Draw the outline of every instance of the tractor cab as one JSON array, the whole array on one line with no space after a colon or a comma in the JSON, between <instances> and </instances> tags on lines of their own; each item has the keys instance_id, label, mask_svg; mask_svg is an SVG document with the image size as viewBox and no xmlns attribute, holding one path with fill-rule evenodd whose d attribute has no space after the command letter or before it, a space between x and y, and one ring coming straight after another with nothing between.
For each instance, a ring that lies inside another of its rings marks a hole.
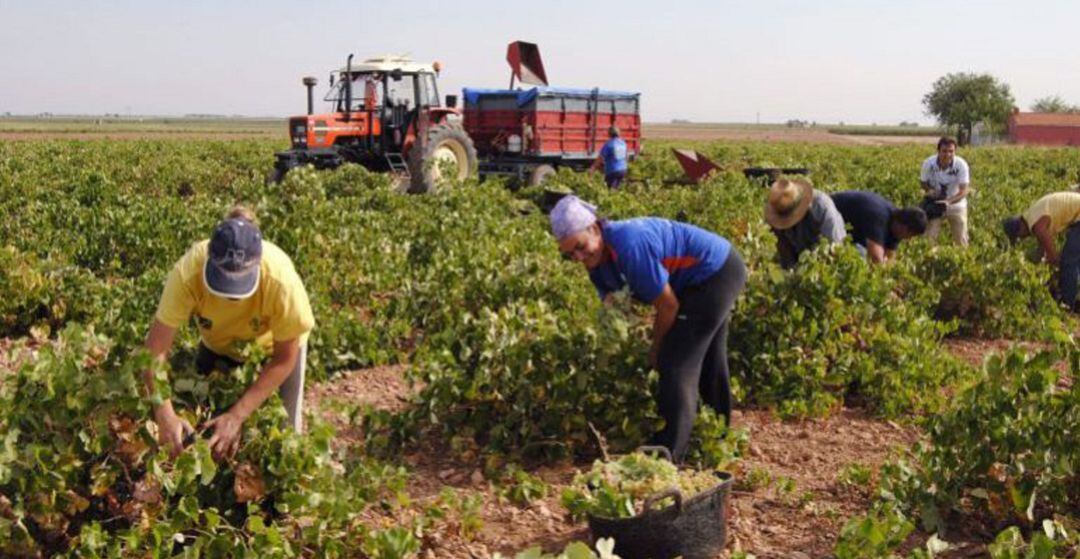
<instances>
[{"instance_id":1,"label":"tractor cab","mask_svg":"<svg viewBox=\"0 0 1080 559\"><path fill-rule=\"evenodd\" d=\"M455 112L442 110L444 106L440 100L437 83L438 64L418 64L405 57L397 56L386 56L367 60L355 66L348 66L331 75L331 87L324 99L339 114L372 116L381 130L381 146L385 151L404 153L407 133L422 111L430 116L432 111L443 114ZM456 105L456 98L448 96L447 105Z\"/></svg>"},{"instance_id":2,"label":"tractor cab","mask_svg":"<svg viewBox=\"0 0 1080 559\"><path fill-rule=\"evenodd\" d=\"M402 56L384 56L353 63L351 54L345 66L330 75L330 88L323 100L328 103L329 113L314 114L312 90L318 81L310 77L303 80L308 89L308 114L289 118L290 150L278 153L271 181L280 180L289 169L307 164L323 169L335 168L344 163L357 163L375 171L391 171L410 179L410 191L427 191L439 180L438 171L431 171L433 157L458 166L449 172L464 180L476 165L475 151L460 125L455 96L447 96L445 106L440 100L437 83L440 63L422 64ZM428 144L433 139L449 144L452 149L448 152L446 148L434 153Z\"/></svg>"}]
</instances>

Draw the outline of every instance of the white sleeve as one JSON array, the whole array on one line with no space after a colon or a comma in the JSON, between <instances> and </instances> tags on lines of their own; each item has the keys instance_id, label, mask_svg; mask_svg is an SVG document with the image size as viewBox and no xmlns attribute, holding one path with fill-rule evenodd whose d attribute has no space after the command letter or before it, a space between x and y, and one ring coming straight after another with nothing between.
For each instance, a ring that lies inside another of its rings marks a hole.
<instances>
[{"instance_id":1,"label":"white sleeve","mask_svg":"<svg viewBox=\"0 0 1080 559\"><path fill-rule=\"evenodd\" d=\"M959 165L958 184L970 184L970 172L969 167L966 161L962 159L958 160Z\"/></svg>"},{"instance_id":2,"label":"white sleeve","mask_svg":"<svg viewBox=\"0 0 1080 559\"><path fill-rule=\"evenodd\" d=\"M927 159L923 163L921 167L920 174L920 182L928 182L931 177L931 160Z\"/></svg>"}]
</instances>

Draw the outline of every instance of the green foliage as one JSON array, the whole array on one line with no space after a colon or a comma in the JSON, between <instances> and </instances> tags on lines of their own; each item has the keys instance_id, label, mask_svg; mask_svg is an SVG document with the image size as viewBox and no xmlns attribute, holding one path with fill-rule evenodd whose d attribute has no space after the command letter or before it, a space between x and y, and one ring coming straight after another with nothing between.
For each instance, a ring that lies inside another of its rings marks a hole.
<instances>
[{"instance_id":1,"label":"green foliage","mask_svg":"<svg viewBox=\"0 0 1080 559\"><path fill-rule=\"evenodd\" d=\"M837 475L837 482L842 485L862 490L869 490L874 477L874 471L869 467L863 464L853 463L845 466Z\"/></svg>"},{"instance_id":2,"label":"green foliage","mask_svg":"<svg viewBox=\"0 0 1080 559\"><path fill-rule=\"evenodd\" d=\"M955 323L959 335L992 338L1007 337L1013 339L1046 339L1048 332L1054 331L1060 312L1048 289L1050 270L1044 266L1034 266L1017 251L978 252L952 246L941 246L931 250L920 251L899 264L905 274L900 280L908 284L906 289L927 292L926 310L935 320Z\"/></svg>"},{"instance_id":3,"label":"green foliage","mask_svg":"<svg viewBox=\"0 0 1080 559\"><path fill-rule=\"evenodd\" d=\"M797 268L788 274L772 268L753 276L733 322L732 357L741 376L740 387L745 399L776 407L782 415L822 415L849 399L860 399L873 410L889 415L936 408L942 395L940 389L958 378L961 369L943 349L940 342L948 328L927 316L918 300L912 301L917 292L904 293L904 284L868 265L851 246L825 247L803 255Z\"/></svg>"},{"instance_id":4,"label":"green foliage","mask_svg":"<svg viewBox=\"0 0 1080 559\"><path fill-rule=\"evenodd\" d=\"M927 114L935 116L940 124L947 126L956 126L966 133L966 138L970 139L972 129L975 123L982 121L1001 127L1015 104L1009 86L991 75L962 72L948 74L938 79L923 99Z\"/></svg>"},{"instance_id":5,"label":"green foliage","mask_svg":"<svg viewBox=\"0 0 1080 559\"><path fill-rule=\"evenodd\" d=\"M1080 421L1080 398L1077 391L1059 384L1061 373L1053 366L1061 354L1049 350L1030 357L1014 349L1005 355L989 358L977 383L955 397L955 402L946 412L931 418L927 426L929 445L917 452L914 472L894 474L894 494L921 516L925 527L941 530L950 514L974 514L999 521L1031 523L1055 513L1071 514L1078 510L1075 464L1080 460L1070 429ZM1069 360L1073 365L1072 374L1076 375L1076 353L1069 352Z\"/></svg>"},{"instance_id":6,"label":"green foliage","mask_svg":"<svg viewBox=\"0 0 1080 559\"><path fill-rule=\"evenodd\" d=\"M749 432L742 428L728 428L723 416L718 414L708 406L702 406L699 410L691 436L688 453L684 460L688 465L701 470L728 470L744 456L749 447Z\"/></svg>"},{"instance_id":7,"label":"green foliage","mask_svg":"<svg viewBox=\"0 0 1080 559\"><path fill-rule=\"evenodd\" d=\"M895 557L890 552L898 547L915 527L901 515L892 511L878 514L872 514L848 522L841 531L834 553L837 559L877 559Z\"/></svg>"},{"instance_id":8,"label":"green foliage","mask_svg":"<svg viewBox=\"0 0 1080 559\"><path fill-rule=\"evenodd\" d=\"M883 471L879 496L870 515L852 520L841 539L842 544L857 549L862 532L888 532L917 518L926 531L944 533L956 518L975 518L985 525L1043 525L1057 515L1076 515L1080 508L1075 465L1080 460L1072 433L1080 420L1080 394L1055 366L1062 357L1069 362L1072 379L1080 369L1080 353L1062 337L1063 351L1044 351L1031 356L1015 349L988 359L979 378L953 398L952 404L943 412L928 419L927 428L928 441L917 448L912 459L887 466ZM997 545L1004 557L1027 557L1028 548L1014 531L1000 536ZM1030 549L1051 549L1041 537L1033 540Z\"/></svg>"},{"instance_id":9,"label":"green foliage","mask_svg":"<svg viewBox=\"0 0 1080 559\"><path fill-rule=\"evenodd\" d=\"M504 481L499 490L499 495L520 506L527 506L538 500L547 497L551 487L541 479L532 475L516 466L510 466L504 473Z\"/></svg>"},{"instance_id":10,"label":"green foliage","mask_svg":"<svg viewBox=\"0 0 1080 559\"><path fill-rule=\"evenodd\" d=\"M1052 95L1039 98L1031 105L1030 109L1032 112L1045 113L1076 113L1080 112L1080 106L1070 104L1059 95Z\"/></svg>"},{"instance_id":11,"label":"green foliage","mask_svg":"<svg viewBox=\"0 0 1080 559\"><path fill-rule=\"evenodd\" d=\"M1073 527L1066 528L1062 521L1046 519L1042 524L1041 530L1034 531L1031 535L1030 540L1026 541L1020 529L1015 526L1010 527L998 534L993 543L989 545L987 550L991 559L1056 559L1063 557L1072 556L1080 542L1080 537Z\"/></svg>"},{"instance_id":12,"label":"green foliage","mask_svg":"<svg viewBox=\"0 0 1080 559\"><path fill-rule=\"evenodd\" d=\"M0 389L0 429L4 434L0 452L0 553L6 556L69 554L82 557L170 556L180 552L214 557L243 556L291 557L303 549L324 556L351 556L353 548L369 550L372 557L400 557L417 547L408 526L376 531L354 521L356 513L371 504L392 503L394 494L403 491L406 475L402 469L331 452L332 429L316 423L305 436L283 428L283 410L275 401L261 409L245 423L244 443L233 463L215 464L205 440L198 440L173 461L156 448L149 404L163 394L142 398L140 374L155 365L145 352L126 357L105 337L73 324L7 378ZM226 395L237 392L236 380L249 381L253 366L232 376L210 377L206 395ZM194 398L200 401L183 413L196 423L216 408L216 397L198 399L195 384L176 383L193 388L176 399ZM157 385L167 391L163 370L156 371Z\"/></svg>"},{"instance_id":13,"label":"green foliage","mask_svg":"<svg viewBox=\"0 0 1080 559\"><path fill-rule=\"evenodd\" d=\"M614 554L614 541L608 538L597 540L595 553L586 543L575 541L567 544L562 552L554 554L548 554L538 547L531 548L515 555L513 559L619 559L619 556ZM508 559L500 554L496 553L493 559Z\"/></svg>"},{"instance_id":14,"label":"green foliage","mask_svg":"<svg viewBox=\"0 0 1080 559\"><path fill-rule=\"evenodd\" d=\"M405 474L388 465L332 453L324 428L300 438L280 428L281 410L271 401L251 421L240 463L251 486L266 491L259 503L233 504L237 469L206 461L204 444L196 444L173 466L154 451L146 406L128 377L144 365L125 355L141 344L169 268L193 242L206 237L226 208L239 201L255 207L265 235L292 256L311 296L318 324L309 342L310 380L323 380L337 369L410 362L410 377L425 384L410 412L367 414L365 432L373 441L401 443L422 430L440 435L461 453L496 450L506 455L550 456L593 452L597 439L590 426L617 451L636 447L659 425L652 396L657 375L644 364L649 324L640 309L603 309L580 266L561 261L538 206L543 188L509 192L496 180L420 197L398 196L388 178L350 165L329 173L299 168L277 186L262 183L277 143L268 141L200 142L175 141L85 142L40 141L0 143L0 337L46 336L78 321L111 339L107 363L84 364L70 332L58 338L68 349L46 348L30 368L5 379L0 407L0 496L0 531L11 554L55 549L88 556L173 554L174 548L211 555L290 555L309 549L327 555L398 556L414 549L433 516L386 531L364 529L352 516L373 503L392 508ZM975 176L971 203L972 245L966 251L905 240L895 264L872 269L848 248L811 253L795 273L781 272L773 263L775 241L760 217L763 190L738 172L745 165L810 166L818 189L870 188L903 205L922 196L915 177L926 146L858 147L718 143L696 146L725 168L699 186L671 186L682 172L659 141L633 167L634 182L618 192L605 189L596 176L561 172L550 186L576 190L613 219L650 215L682 219L730 238L751 267L750 281L732 319L732 375L742 401L774 406L784 415L820 415L846 400L889 416L937 410L945 387L965 378L964 371L941 352L942 337L951 334L1050 338L1046 324L1074 325L1046 294L1047 273L1007 247L996 224L1037 197L1073 181L1080 166L1080 151L985 148L964 152ZM252 378L254 368L196 379L186 371L196 334L188 327L180 337L172 388L194 422L224 408ZM700 468L722 467L742 453L743 435L702 412L690 458ZM108 509L108 494L148 479L161 484L162 504L137 523ZM1062 485L1053 467L1022 454L1018 446L1012 461L1045 469L1037 476L1026 470L1015 478L1038 487L1036 513ZM911 502L923 492L903 489L928 470L909 464L907 473L882 484L900 501ZM126 467L113 449L119 439L143 453ZM515 484L523 501L541 490L524 478ZM104 376L85 370L114 373L108 399L96 386ZM933 497L927 510L951 507L949 499Z\"/></svg>"}]
</instances>

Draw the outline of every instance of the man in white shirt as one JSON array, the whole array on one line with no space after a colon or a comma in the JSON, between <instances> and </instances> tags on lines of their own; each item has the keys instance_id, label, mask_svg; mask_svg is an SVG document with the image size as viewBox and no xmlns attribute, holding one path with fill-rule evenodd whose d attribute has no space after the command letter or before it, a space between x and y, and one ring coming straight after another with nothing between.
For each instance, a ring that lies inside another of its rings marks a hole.
<instances>
[{"instance_id":1,"label":"man in white shirt","mask_svg":"<svg viewBox=\"0 0 1080 559\"><path fill-rule=\"evenodd\" d=\"M931 218L932 212L928 212L929 222L925 233L932 243L936 242L943 219L948 221L950 225L953 241L962 246L968 246L967 209L967 197L970 186L970 173L968 164L964 159L955 155L957 143L955 139L942 136L937 145L938 154L926 159L921 166L920 181L927 197L944 206L943 215Z\"/></svg>"}]
</instances>

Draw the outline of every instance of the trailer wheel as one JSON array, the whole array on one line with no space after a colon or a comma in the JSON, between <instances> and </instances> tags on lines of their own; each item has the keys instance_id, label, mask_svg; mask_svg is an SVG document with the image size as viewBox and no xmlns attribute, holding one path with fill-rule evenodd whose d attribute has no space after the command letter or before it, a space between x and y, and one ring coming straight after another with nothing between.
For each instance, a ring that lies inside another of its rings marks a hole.
<instances>
[{"instance_id":1,"label":"trailer wheel","mask_svg":"<svg viewBox=\"0 0 1080 559\"><path fill-rule=\"evenodd\" d=\"M463 128L455 124L446 123L432 126L429 130L422 150L419 142L410 150L408 162L411 177L409 193L426 193L447 182L464 180L475 174L477 166L477 154L473 143Z\"/></svg>"},{"instance_id":2,"label":"trailer wheel","mask_svg":"<svg viewBox=\"0 0 1080 559\"><path fill-rule=\"evenodd\" d=\"M537 186L542 184L551 176L556 174L556 170L553 166L546 164L542 164L532 169L528 177L527 186Z\"/></svg>"}]
</instances>

